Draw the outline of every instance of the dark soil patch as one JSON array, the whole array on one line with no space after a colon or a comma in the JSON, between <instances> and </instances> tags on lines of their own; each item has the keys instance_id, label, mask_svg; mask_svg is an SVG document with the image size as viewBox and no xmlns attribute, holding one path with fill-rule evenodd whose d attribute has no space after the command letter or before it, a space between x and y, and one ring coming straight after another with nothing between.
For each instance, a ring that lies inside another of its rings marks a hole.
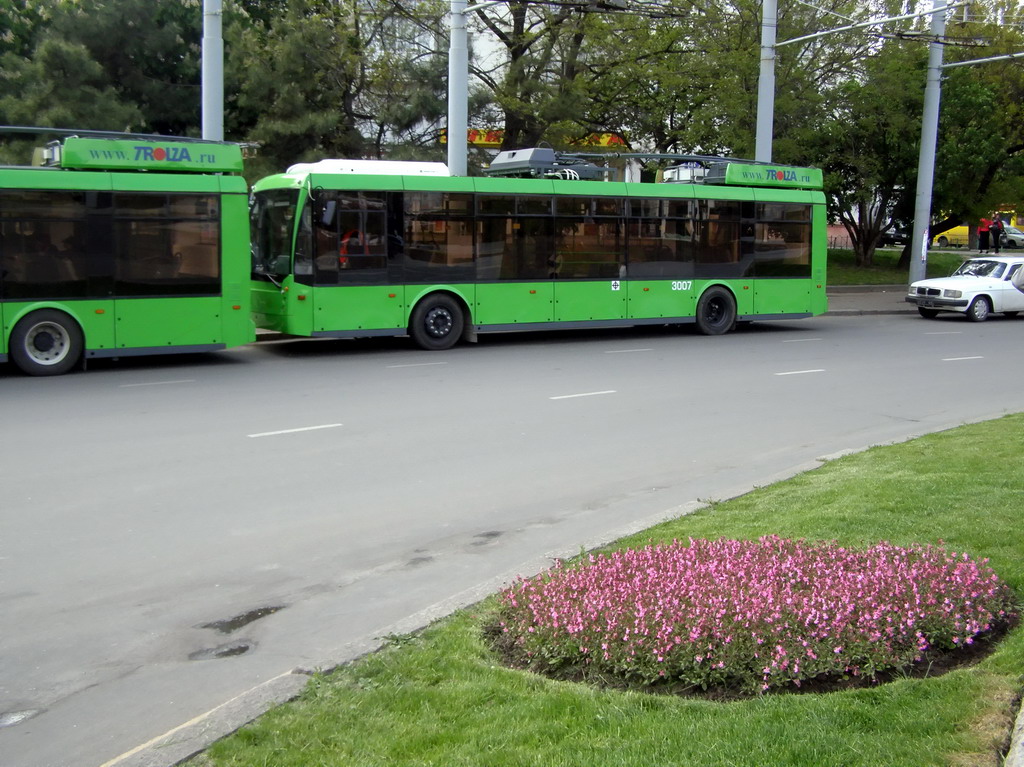
<instances>
[{"instance_id":1,"label":"dark soil patch","mask_svg":"<svg viewBox=\"0 0 1024 767\"><path fill-rule=\"evenodd\" d=\"M552 667L525 656L508 634L504 634L497 622L484 627L484 637L487 644L506 667L533 672L555 680L586 684L604 689L627 690L725 702L749 699L758 696L740 684L706 688L669 681L652 685L607 674L590 666L582 664ZM973 643L953 650L931 649L924 653L921 661L904 668L878 673L873 677L842 675L822 675L802 682L800 687L793 685L767 690L764 694L816 694L871 687L901 679L937 677L954 670L972 666L993 653L1002 639L1020 623L1020 616L1014 617L975 637Z\"/></svg>"}]
</instances>

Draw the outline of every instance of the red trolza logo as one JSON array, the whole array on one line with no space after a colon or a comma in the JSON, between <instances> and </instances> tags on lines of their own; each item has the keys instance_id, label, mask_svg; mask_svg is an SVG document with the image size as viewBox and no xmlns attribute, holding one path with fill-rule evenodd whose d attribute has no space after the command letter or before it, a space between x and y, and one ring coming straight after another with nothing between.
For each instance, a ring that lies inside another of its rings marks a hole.
<instances>
[{"instance_id":1,"label":"red trolza logo","mask_svg":"<svg viewBox=\"0 0 1024 767\"><path fill-rule=\"evenodd\" d=\"M798 180L796 171L792 170L782 170L768 169L766 172L766 176L767 180L784 181L790 181L795 182Z\"/></svg>"},{"instance_id":2,"label":"red trolza logo","mask_svg":"<svg viewBox=\"0 0 1024 767\"><path fill-rule=\"evenodd\" d=\"M187 147L179 147L171 146L167 147L135 146L135 161L184 162L190 162L193 160Z\"/></svg>"}]
</instances>

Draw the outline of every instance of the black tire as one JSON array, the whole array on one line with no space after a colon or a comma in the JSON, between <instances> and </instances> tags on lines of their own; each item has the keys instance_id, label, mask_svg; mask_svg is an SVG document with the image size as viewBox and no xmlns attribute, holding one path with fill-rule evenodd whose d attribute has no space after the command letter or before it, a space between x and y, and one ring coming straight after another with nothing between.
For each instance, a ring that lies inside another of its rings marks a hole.
<instances>
[{"instance_id":1,"label":"black tire","mask_svg":"<svg viewBox=\"0 0 1024 767\"><path fill-rule=\"evenodd\" d=\"M918 311L921 317L928 319L933 319L937 317L939 313L937 310L922 307L918 307Z\"/></svg>"},{"instance_id":2,"label":"black tire","mask_svg":"<svg viewBox=\"0 0 1024 767\"><path fill-rule=\"evenodd\" d=\"M699 331L705 335L721 335L732 329L736 322L736 303L731 293L723 287L716 286L710 288L703 293L698 301L696 311L696 321Z\"/></svg>"},{"instance_id":3,"label":"black tire","mask_svg":"<svg viewBox=\"0 0 1024 767\"><path fill-rule=\"evenodd\" d=\"M10 355L15 364L26 374L37 376L52 376L66 373L80 360L84 346L83 334L77 322L63 312L48 309L33 312L18 322L12 332L10 340Z\"/></svg>"},{"instance_id":4,"label":"black tire","mask_svg":"<svg viewBox=\"0 0 1024 767\"><path fill-rule=\"evenodd\" d=\"M966 312L967 320L974 322L982 322L988 319L991 312L991 305L988 299L984 296L979 296L973 299Z\"/></svg>"},{"instance_id":5,"label":"black tire","mask_svg":"<svg viewBox=\"0 0 1024 767\"><path fill-rule=\"evenodd\" d=\"M938 236L937 243L938 247L948 247L950 241L944 236Z\"/></svg>"},{"instance_id":6,"label":"black tire","mask_svg":"<svg viewBox=\"0 0 1024 767\"><path fill-rule=\"evenodd\" d=\"M455 300L445 295L427 296L418 304L412 313L409 330L416 344L426 350L442 350L449 349L457 343L463 332L465 320L461 309Z\"/></svg>"}]
</instances>

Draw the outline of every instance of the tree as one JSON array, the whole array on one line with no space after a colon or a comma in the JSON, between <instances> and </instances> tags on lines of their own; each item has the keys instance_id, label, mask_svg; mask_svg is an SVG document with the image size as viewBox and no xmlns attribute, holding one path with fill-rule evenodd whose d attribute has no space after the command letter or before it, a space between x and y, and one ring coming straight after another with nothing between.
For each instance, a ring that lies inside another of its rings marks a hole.
<instances>
[{"instance_id":1,"label":"tree","mask_svg":"<svg viewBox=\"0 0 1024 767\"><path fill-rule=\"evenodd\" d=\"M893 223L895 212L904 194L915 189L917 148L923 99L924 61L921 47L906 48L902 43L890 41L880 46L877 54L866 61L862 77L844 82L834 94L834 113L817 131L807 136L809 155L817 158L825 173L825 186L830 212L843 224L850 236L858 266L871 266L879 235Z\"/></svg>"},{"instance_id":2,"label":"tree","mask_svg":"<svg viewBox=\"0 0 1024 767\"><path fill-rule=\"evenodd\" d=\"M141 110L133 104L126 102L109 81L103 69L90 55L86 47L58 38L46 37L38 44L31 59L25 59L10 51L0 59L0 78L4 83L3 94L0 98L0 121L6 124L70 128L125 130L136 128L144 122Z\"/></svg>"}]
</instances>

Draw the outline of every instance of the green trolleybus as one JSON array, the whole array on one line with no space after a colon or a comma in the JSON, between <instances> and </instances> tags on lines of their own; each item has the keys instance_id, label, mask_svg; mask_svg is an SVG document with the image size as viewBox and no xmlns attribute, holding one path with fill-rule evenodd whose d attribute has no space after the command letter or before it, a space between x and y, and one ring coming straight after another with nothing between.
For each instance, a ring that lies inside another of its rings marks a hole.
<instances>
[{"instance_id":1,"label":"green trolleybus","mask_svg":"<svg viewBox=\"0 0 1024 767\"><path fill-rule=\"evenodd\" d=\"M243 159L239 145L153 136L80 132L52 142L37 154L37 165L0 169L0 361L10 360L31 375L58 375L91 358L222 349L254 341L255 334L250 311L248 225L248 188L240 174ZM5 133L62 133L45 129L3 129Z\"/></svg>"},{"instance_id":2,"label":"green trolleybus","mask_svg":"<svg viewBox=\"0 0 1024 767\"><path fill-rule=\"evenodd\" d=\"M691 162L675 168L676 184L582 180L596 165L565 166L550 150L518 150L527 158L514 177L450 177L442 164L331 160L299 165L256 183L250 210L253 251L253 309L256 326L300 336L347 338L409 334L424 349L445 349L480 332L540 329L694 323L705 335L725 334L738 322L806 317L825 313L826 215L821 170L726 161ZM514 151L497 156L490 171L516 167Z\"/></svg>"}]
</instances>

